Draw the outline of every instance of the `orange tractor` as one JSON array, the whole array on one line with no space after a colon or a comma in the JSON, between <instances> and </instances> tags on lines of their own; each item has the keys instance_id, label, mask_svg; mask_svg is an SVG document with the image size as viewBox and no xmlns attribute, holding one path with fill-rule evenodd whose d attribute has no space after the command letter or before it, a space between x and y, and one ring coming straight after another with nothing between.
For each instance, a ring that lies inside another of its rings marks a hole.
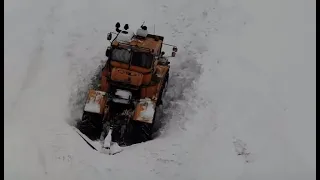
<instances>
[{"instance_id":1,"label":"orange tractor","mask_svg":"<svg viewBox=\"0 0 320 180\"><path fill-rule=\"evenodd\" d=\"M97 89L93 89L89 90L82 118L77 124L77 128L84 134L92 140L100 140L105 143L103 147L108 148L109 144L116 143L120 145L124 145L152 140L153 126L156 120L156 115L158 108L162 103L162 100L168 80L169 76L170 63L162 50L164 45L172 46L172 53L170 57L174 57L178 47L164 43L164 37L148 33L147 27L143 25L134 33L130 32L128 24L124 25L124 30L120 30L120 23L116 23L116 32L108 33L107 38L111 44L106 51L107 61L101 72L100 82ZM117 35L112 41L112 34Z\"/></svg>"}]
</instances>

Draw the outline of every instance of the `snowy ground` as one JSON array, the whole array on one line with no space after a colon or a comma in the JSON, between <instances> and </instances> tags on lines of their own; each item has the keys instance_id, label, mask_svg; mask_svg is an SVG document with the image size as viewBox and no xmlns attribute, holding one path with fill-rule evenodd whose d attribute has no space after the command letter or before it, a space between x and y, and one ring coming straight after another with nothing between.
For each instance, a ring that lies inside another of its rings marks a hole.
<instances>
[{"instance_id":1,"label":"snowy ground","mask_svg":"<svg viewBox=\"0 0 320 180\"><path fill-rule=\"evenodd\" d=\"M4 132L4 178L8 180L98 179L124 179L155 180L159 179L204 180L208 179L231 180L253 180L316 179L316 47L316 0L282 0L278 1L230 0L175 1L121 0L116 1L96 0L52 0L5 0L4 5L4 88ZM72 129L71 125L79 115L82 99L99 65L103 64L107 32L113 29L117 21L128 23L135 30L144 20L152 28L155 23L156 32L164 36L166 42L178 45L179 53L172 61L171 79L166 97L164 117L167 123L161 135L153 141L128 147L120 155L108 156L92 151Z\"/></svg>"}]
</instances>

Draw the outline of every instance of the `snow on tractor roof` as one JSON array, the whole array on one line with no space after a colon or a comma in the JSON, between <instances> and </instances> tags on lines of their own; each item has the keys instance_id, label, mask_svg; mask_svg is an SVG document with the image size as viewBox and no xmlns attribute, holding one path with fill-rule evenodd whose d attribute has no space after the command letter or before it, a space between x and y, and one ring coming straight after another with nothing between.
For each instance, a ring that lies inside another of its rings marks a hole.
<instances>
[{"instance_id":1,"label":"snow on tractor roof","mask_svg":"<svg viewBox=\"0 0 320 180\"><path fill-rule=\"evenodd\" d=\"M136 35L141 37L146 38L148 34L148 30L140 28L139 28L136 33Z\"/></svg>"},{"instance_id":2,"label":"snow on tractor roof","mask_svg":"<svg viewBox=\"0 0 320 180\"><path fill-rule=\"evenodd\" d=\"M135 34L131 31L124 31L120 33L119 33L115 40L121 43L130 43L134 35Z\"/></svg>"},{"instance_id":3,"label":"snow on tractor roof","mask_svg":"<svg viewBox=\"0 0 320 180\"><path fill-rule=\"evenodd\" d=\"M119 33L118 37L113 41L112 45L114 46L118 46L123 48L136 47L140 50L143 51L149 51L153 54L157 54L160 53L160 50L162 46L162 39L164 38L154 35L146 34L148 35L143 34L143 32L139 32L139 35L133 35L133 33L129 32L128 33L128 34ZM140 35L144 35L145 37L140 36Z\"/></svg>"}]
</instances>

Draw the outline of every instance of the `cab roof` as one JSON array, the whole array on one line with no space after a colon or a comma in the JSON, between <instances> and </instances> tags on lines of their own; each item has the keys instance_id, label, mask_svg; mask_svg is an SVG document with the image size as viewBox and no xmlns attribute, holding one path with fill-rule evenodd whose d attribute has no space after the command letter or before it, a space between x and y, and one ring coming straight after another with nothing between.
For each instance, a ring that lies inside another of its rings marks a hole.
<instances>
[{"instance_id":1,"label":"cab roof","mask_svg":"<svg viewBox=\"0 0 320 180\"><path fill-rule=\"evenodd\" d=\"M138 50L139 51L145 52L149 52L156 55L162 52L161 51L161 50L164 37L155 35L149 34L145 37L140 37L135 35L130 38L131 37L124 37L129 39L123 40L123 37L119 38L117 38L112 42L112 46L116 46L124 48L136 47Z\"/></svg>"}]
</instances>

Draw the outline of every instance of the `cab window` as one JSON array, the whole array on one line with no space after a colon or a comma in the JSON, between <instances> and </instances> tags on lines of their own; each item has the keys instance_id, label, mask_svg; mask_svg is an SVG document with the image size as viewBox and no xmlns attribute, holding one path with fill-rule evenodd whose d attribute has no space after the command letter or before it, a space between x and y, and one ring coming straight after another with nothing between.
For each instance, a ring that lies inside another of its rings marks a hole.
<instances>
[{"instance_id":1,"label":"cab window","mask_svg":"<svg viewBox=\"0 0 320 180\"><path fill-rule=\"evenodd\" d=\"M128 50L124 49L114 49L112 52L111 56L111 60L117 61L128 64L130 60L131 53Z\"/></svg>"},{"instance_id":2,"label":"cab window","mask_svg":"<svg viewBox=\"0 0 320 180\"><path fill-rule=\"evenodd\" d=\"M153 55L151 54L149 54L141 52L133 52L132 57L131 65L136 66L142 67L145 68L149 68L147 69L151 68L153 59Z\"/></svg>"}]
</instances>

